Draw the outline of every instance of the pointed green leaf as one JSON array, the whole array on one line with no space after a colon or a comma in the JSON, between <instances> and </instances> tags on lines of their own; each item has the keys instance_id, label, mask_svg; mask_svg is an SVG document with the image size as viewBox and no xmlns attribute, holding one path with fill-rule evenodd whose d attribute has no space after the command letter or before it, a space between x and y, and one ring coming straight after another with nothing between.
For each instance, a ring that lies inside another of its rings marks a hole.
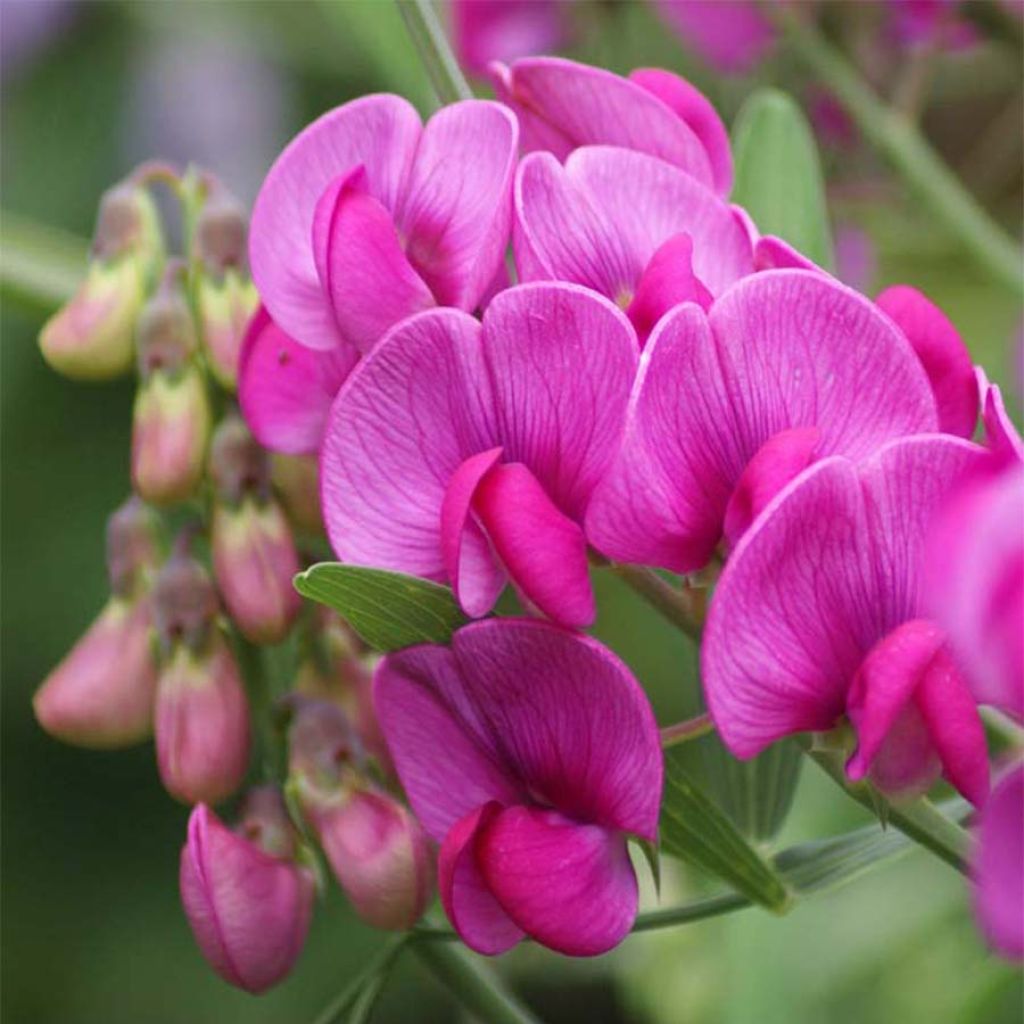
<instances>
[{"instance_id":1,"label":"pointed green leaf","mask_svg":"<svg viewBox=\"0 0 1024 1024\"><path fill-rule=\"evenodd\" d=\"M371 647L379 651L388 652L423 643L448 644L454 632L469 621L461 610L449 588L420 578L381 570L335 563L320 563L295 576L294 584L299 593L336 610Z\"/></svg>"},{"instance_id":2,"label":"pointed green leaf","mask_svg":"<svg viewBox=\"0 0 1024 1024\"><path fill-rule=\"evenodd\" d=\"M760 232L780 236L820 266L829 269L833 264L832 242L820 158L810 126L796 102L786 94L773 89L760 89L748 99L738 114L732 134L735 165L735 183L732 200L745 208L753 218Z\"/></svg>"},{"instance_id":3,"label":"pointed green leaf","mask_svg":"<svg viewBox=\"0 0 1024 1024\"><path fill-rule=\"evenodd\" d=\"M780 912L785 910L791 897L786 883L775 869L743 836L730 819L688 776L672 750L666 753L666 770L660 829L662 849L667 853L692 863L722 878L750 900Z\"/></svg>"}]
</instances>

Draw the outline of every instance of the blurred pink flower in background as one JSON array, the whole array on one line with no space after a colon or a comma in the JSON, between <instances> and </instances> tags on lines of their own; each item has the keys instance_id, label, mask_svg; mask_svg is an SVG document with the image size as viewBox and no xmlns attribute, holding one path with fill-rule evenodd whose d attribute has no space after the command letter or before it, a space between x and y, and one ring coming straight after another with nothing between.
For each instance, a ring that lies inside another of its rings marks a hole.
<instances>
[{"instance_id":1,"label":"blurred pink flower in background","mask_svg":"<svg viewBox=\"0 0 1024 1024\"><path fill-rule=\"evenodd\" d=\"M663 19L680 37L685 45L718 71L728 74L744 74L751 71L773 49L776 33L770 21L761 11L756 0L654 0L654 5Z\"/></svg>"},{"instance_id":2,"label":"blurred pink flower in background","mask_svg":"<svg viewBox=\"0 0 1024 1024\"><path fill-rule=\"evenodd\" d=\"M467 70L479 76L485 76L491 61L508 62L526 56L554 53L565 45L568 39L567 8L570 0L452 0L450 7L454 46L459 63Z\"/></svg>"}]
</instances>

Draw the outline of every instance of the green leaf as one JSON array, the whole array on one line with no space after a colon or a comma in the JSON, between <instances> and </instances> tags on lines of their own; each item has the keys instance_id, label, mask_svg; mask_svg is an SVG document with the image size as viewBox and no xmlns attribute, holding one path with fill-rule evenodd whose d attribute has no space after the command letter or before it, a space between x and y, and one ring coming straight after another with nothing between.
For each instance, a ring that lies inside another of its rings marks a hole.
<instances>
[{"instance_id":1,"label":"green leaf","mask_svg":"<svg viewBox=\"0 0 1024 1024\"><path fill-rule=\"evenodd\" d=\"M656 895L660 897L661 885L660 840L653 842L643 839L635 838L635 842L640 849L650 870L655 888Z\"/></svg>"},{"instance_id":2,"label":"green leaf","mask_svg":"<svg viewBox=\"0 0 1024 1024\"><path fill-rule=\"evenodd\" d=\"M810 126L796 102L786 94L773 89L759 89L745 102L736 119L732 133L735 165L735 182L732 199L750 213L761 233L778 235L826 270L833 265L832 242L820 159Z\"/></svg>"},{"instance_id":3,"label":"green leaf","mask_svg":"<svg viewBox=\"0 0 1024 1024\"><path fill-rule=\"evenodd\" d=\"M295 576L294 584L299 593L336 610L371 647L379 651L388 652L423 643L448 644L454 632L469 621L459 607L450 588L415 577L381 570L334 563L320 563Z\"/></svg>"},{"instance_id":4,"label":"green leaf","mask_svg":"<svg viewBox=\"0 0 1024 1024\"><path fill-rule=\"evenodd\" d=\"M720 877L752 901L779 912L784 911L790 902L791 894L784 880L775 869L743 836L730 819L687 775L674 751L668 751L665 760L665 785L660 826L661 846L665 852L694 864Z\"/></svg>"}]
</instances>

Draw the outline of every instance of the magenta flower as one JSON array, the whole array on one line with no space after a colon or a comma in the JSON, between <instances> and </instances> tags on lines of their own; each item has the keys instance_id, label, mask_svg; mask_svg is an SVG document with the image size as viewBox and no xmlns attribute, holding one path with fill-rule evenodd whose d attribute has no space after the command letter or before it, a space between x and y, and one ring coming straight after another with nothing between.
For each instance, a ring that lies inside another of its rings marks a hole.
<instances>
[{"instance_id":1,"label":"magenta flower","mask_svg":"<svg viewBox=\"0 0 1024 1024\"><path fill-rule=\"evenodd\" d=\"M655 156L685 170L705 186L725 197L731 191L733 170L728 134L710 102L692 85L672 73L659 69L637 69L626 79L606 70L551 56L520 59L509 66L495 63L491 71L498 97L515 111L519 119L524 152L549 151L562 162L579 146L603 144L636 150Z\"/></svg>"},{"instance_id":2,"label":"magenta flower","mask_svg":"<svg viewBox=\"0 0 1024 1024\"><path fill-rule=\"evenodd\" d=\"M311 918L315 889L312 872L296 863L297 840L278 791L266 787L248 794L238 832L228 829L204 803L194 808L189 820L187 842L180 855L180 896L197 944L214 970L228 983L257 994L273 986L290 972L303 947Z\"/></svg>"},{"instance_id":3,"label":"magenta flower","mask_svg":"<svg viewBox=\"0 0 1024 1024\"><path fill-rule=\"evenodd\" d=\"M775 31L755 0L655 0L655 5L664 20L692 50L718 71L728 74L744 74L752 70L774 48Z\"/></svg>"},{"instance_id":4,"label":"magenta flower","mask_svg":"<svg viewBox=\"0 0 1024 1024\"><path fill-rule=\"evenodd\" d=\"M318 451L329 409L340 387L359 359L358 352L351 347L343 345L328 351L318 351L298 343L275 324L262 305L250 323L241 351L239 375L239 402L248 426L262 446L273 451L291 454L313 453Z\"/></svg>"},{"instance_id":5,"label":"magenta flower","mask_svg":"<svg viewBox=\"0 0 1024 1024\"><path fill-rule=\"evenodd\" d=\"M458 631L450 648L425 645L386 656L375 677L375 701L384 732L409 799L428 834L441 843L439 885L446 912L467 946L487 955L503 952L526 936L568 955L596 955L611 949L629 933L637 910L638 890L625 839L630 833L651 840L656 833L662 785L662 760L657 727L643 691L622 662L597 642L544 622L491 618Z\"/></svg>"},{"instance_id":6,"label":"magenta flower","mask_svg":"<svg viewBox=\"0 0 1024 1024\"><path fill-rule=\"evenodd\" d=\"M374 95L357 99L322 116L292 140L269 172L254 206L250 234L250 264L261 298L277 326L303 344L320 350L348 346L365 353L389 327L411 314L439 304L473 311L501 268L509 233L512 181L519 137L515 119L500 103L464 101L442 109L424 127L412 106L396 95Z\"/></svg>"},{"instance_id":7,"label":"magenta flower","mask_svg":"<svg viewBox=\"0 0 1024 1024\"><path fill-rule=\"evenodd\" d=\"M1004 401L999 386L989 382L985 373L980 366L975 369L981 404L981 415L986 445L992 453L998 465L1003 466L1024 465L1024 442L1015 427L1006 410Z\"/></svg>"},{"instance_id":8,"label":"magenta flower","mask_svg":"<svg viewBox=\"0 0 1024 1024\"><path fill-rule=\"evenodd\" d=\"M509 578L528 604L566 625L583 626L594 620L594 601L588 577L587 544L582 525L589 500L617 445L637 362L637 340L625 316L607 300L575 285L546 283L520 286L500 293L490 303L481 323L457 310L433 310L399 324L348 378L332 408L321 454L322 499L329 539L342 561L400 571L451 584L465 611L476 617L488 612Z\"/></svg>"},{"instance_id":9,"label":"magenta flower","mask_svg":"<svg viewBox=\"0 0 1024 1024\"><path fill-rule=\"evenodd\" d=\"M454 48L460 64L468 71L483 77L492 61L510 61L522 57L555 51L565 43L567 34L565 4L559 0L452 0L451 9Z\"/></svg>"},{"instance_id":10,"label":"magenta flower","mask_svg":"<svg viewBox=\"0 0 1024 1024\"><path fill-rule=\"evenodd\" d=\"M998 781L981 813L977 831L977 845L972 864L972 872L975 888L975 911L982 930L992 948L1012 960L1024 960L1024 764L1018 763Z\"/></svg>"},{"instance_id":11,"label":"magenta flower","mask_svg":"<svg viewBox=\"0 0 1024 1024\"><path fill-rule=\"evenodd\" d=\"M927 531L934 516L960 479L987 459L984 449L949 435L926 435L895 440L858 465L846 458L826 458L805 472L769 505L739 543L722 574L708 615L702 654L703 679L709 708L723 741L737 757L749 758L780 738L797 732L832 730L846 714L857 733L858 747L846 766L851 780L869 775L881 790L899 796L922 792L941 773L969 799L980 806L988 791L988 765L984 733L974 700L942 627L927 617L921 567Z\"/></svg>"},{"instance_id":12,"label":"magenta flower","mask_svg":"<svg viewBox=\"0 0 1024 1024\"><path fill-rule=\"evenodd\" d=\"M861 459L895 436L936 429L935 404L924 373L905 339L872 303L824 275L792 270L760 273L738 282L706 312L689 302L663 317L644 350L619 453L594 493L584 524L591 543L610 558L688 572L705 566L723 536L731 546L780 488L813 461L835 453Z\"/></svg>"},{"instance_id":13,"label":"magenta flower","mask_svg":"<svg viewBox=\"0 0 1024 1024\"><path fill-rule=\"evenodd\" d=\"M690 173L647 154L609 146L586 146L573 151L562 166L551 153L539 152L525 156L516 175L514 237L516 262L521 280L563 280L585 285L620 304L644 340L661 316L672 307L688 300L708 309L714 297L754 269L753 247L746 227L727 202Z\"/></svg>"}]
</instances>

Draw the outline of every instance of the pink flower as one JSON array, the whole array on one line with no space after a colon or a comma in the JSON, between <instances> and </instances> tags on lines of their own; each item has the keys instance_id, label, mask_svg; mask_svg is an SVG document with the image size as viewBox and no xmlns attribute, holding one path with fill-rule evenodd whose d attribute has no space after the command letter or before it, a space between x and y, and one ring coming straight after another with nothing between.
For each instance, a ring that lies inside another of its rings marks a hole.
<instances>
[{"instance_id":1,"label":"pink flower","mask_svg":"<svg viewBox=\"0 0 1024 1024\"><path fill-rule=\"evenodd\" d=\"M872 303L824 275L797 270L764 272L744 279L725 292L707 312L688 302L664 316L649 340L642 357L620 450L594 493L584 524L591 543L607 557L690 573L706 564L722 538L733 546L750 523L785 483L815 460L835 453L862 459L892 437L936 429L935 404L926 377L906 340Z\"/></svg>"},{"instance_id":2,"label":"pink flower","mask_svg":"<svg viewBox=\"0 0 1024 1024\"><path fill-rule=\"evenodd\" d=\"M229 983L252 993L264 992L289 974L304 944L312 912L315 888L311 871L295 863L297 841L278 791L269 788L250 792L239 831L228 830L204 803L195 807L189 819L187 844L182 848L180 863L180 894L193 934L205 958L219 975Z\"/></svg>"},{"instance_id":3,"label":"pink flower","mask_svg":"<svg viewBox=\"0 0 1024 1024\"><path fill-rule=\"evenodd\" d=\"M980 396L982 424L984 429L985 444L992 453L998 466L1024 466L1024 442L1015 427L1007 412L999 386L989 382L982 367L976 367L975 371Z\"/></svg>"},{"instance_id":4,"label":"pink flower","mask_svg":"<svg viewBox=\"0 0 1024 1024\"><path fill-rule=\"evenodd\" d=\"M261 306L251 321L242 347L239 375L239 399L242 412L251 431L262 446L273 451L291 454L313 453L318 451L329 409L341 385L358 361L359 353L346 344L327 351L318 351L298 343L273 322L265 307Z\"/></svg>"},{"instance_id":5,"label":"pink flower","mask_svg":"<svg viewBox=\"0 0 1024 1024\"><path fill-rule=\"evenodd\" d=\"M561 0L452 0L451 9L454 46L460 64L467 70L478 75L485 75L492 61L510 61L522 57L554 51L564 44L566 37L565 3Z\"/></svg>"},{"instance_id":6,"label":"pink flower","mask_svg":"<svg viewBox=\"0 0 1024 1024\"><path fill-rule=\"evenodd\" d=\"M771 23L762 13L754 0L655 0L655 5L666 23L701 57L715 69L724 73L744 74L752 70L771 50L775 42L775 33Z\"/></svg>"},{"instance_id":7,"label":"pink flower","mask_svg":"<svg viewBox=\"0 0 1024 1024\"><path fill-rule=\"evenodd\" d=\"M982 448L949 435L926 435L894 440L859 465L845 458L825 458L796 479L764 510L729 559L713 598L704 636L702 671L709 708L724 743L737 757L751 757L779 738L797 732L831 730L847 714L856 732L858 745L846 768L851 780L869 775L880 789L897 797L923 792L940 772L969 799L980 806L988 792L988 764L984 733L974 700L943 629L927 617L921 567L928 526L959 480L987 458Z\"/></svg>"},{"instance_id":8,"label":"pink flower","mask_svg":"<svg viewBox=\"0 0 1024 1024\"><path fill-rule=\"evenodd\" d=\"M440 304L473 311L499 270L508 240L512 181L519 136L515 118L499 104L481 101L458 102L436 113L424 127L412 106L395 95L376 95L359 98L322 116L294 139L272 167L255 202L250 233L250 264L262 299L276 325L309 348L332 349L343 345L366 353L387 329L408 315Z\"/></svg>"},{"instance_id":9,"label":"pink flower","mask_svg":"<svg viewBox=\"0 0 1024 1024\"><path fill-rule=\"evenodd\" d=\"M524 158L516 175L514 245L520 280L562 280L582 284L607 296L624 308L643 340L659 318L672 307L688 300L708 309L714 297L754 269L753 248L746 228L726 201L688 172L647 154L609 146L586 146L573 151L562 166L549 152L535 152Z\"/></svg>"},{"instance_id":10,"label":"pink flower","mask_svg":"<svg viewBox=\"0 0 1024 1024\"><path fill-rule=\"evenodd\" d=\"M439 885L445 910L465 943L482 954L500 954L526 936L568 955L597 955L614 947L630 931L637 909L637 884L625 841L629 834L651 839L656 832L662 785L662 762L657 727L644 693L622 662L597 642L543 622L493 618L464 628L455 635L451 649L425 645L387 656L376 673L375 694L378 713L399 774L413 808L429 835L441 843Z\"/></svg>"},{"instance_id":11,"label":"pink flower","mask_svg":"<svg viewBox=\"0 0 1024 1024\"><path fill-rule=\"evenodd\" d=\"M508 67L497 63L491 67L497 96L514 110L519 118L524 152L549 151L561 162L577 147L603 143L653 155L686 171L707 187L725 197L731 191L733 170L728 135L712 105L696 88L672 73L659 69L637 69L626 79L606 70L555 57L521 58Z\"/></svg>"},{"instance_id":12,"label":"pink flower","mask_svg":"<svg viewBox=\"0 0 1024 1024\"><path fill-rule=\"evenodd\" d=\"M588 501L618 442L637 361L637 340L627 320L610 302L578 286L546 283L518 286L495 296L480 322L456 310L430 311L399 324L347 379L332 409L321 453L322 498L329 539L342 561L400 571L451 584L466 612L477 617L488 612L509 578L528 603L567 626L591 623L595 609L588 574L587 544L582 525Z\"/></svg>"},{"instance_id":13,"label":"pink flower","mask_svg":"<svg viewBox=\"0 0 1024 1024\"><path fill-rule=\"evenodd\" d=\"M1024 960L1024 764L1018 763L998 781L980 815L977 832L977 845L972 864L972 872L975 888L975 912L981 927L991 947L1004 956L1014 960Z\"/></svg>"}]
</instances>

